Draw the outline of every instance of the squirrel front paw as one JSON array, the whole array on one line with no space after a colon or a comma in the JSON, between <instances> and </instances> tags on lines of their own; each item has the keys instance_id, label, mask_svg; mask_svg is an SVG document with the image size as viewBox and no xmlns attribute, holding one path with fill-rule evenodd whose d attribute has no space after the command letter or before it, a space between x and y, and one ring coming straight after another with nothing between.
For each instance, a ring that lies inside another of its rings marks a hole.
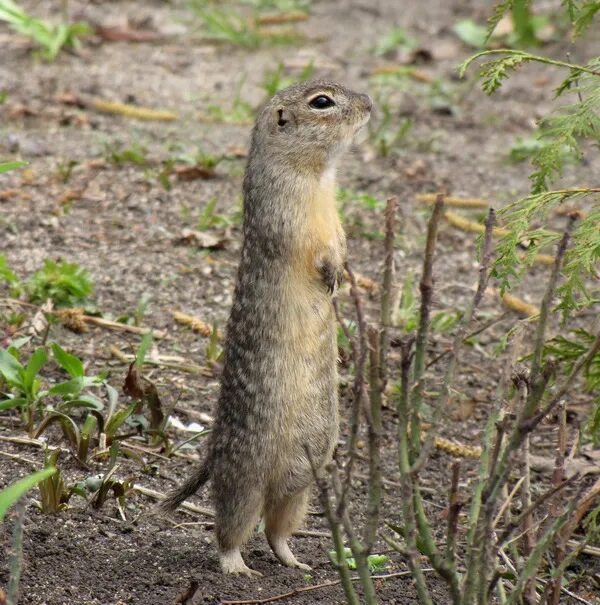
<instances>
[{"instance_id":1,"label":"squirrel front paw","mask_svg":"<svg viewBox=\"0 0 600 605\"><path fill-rule=\"evenodd\" d=\"M326 287L329 294L333 294L336 287L340 284L343 273L338 266L334 265L330 260L324 259L317 263L317 268L322 280Z\"/></svg>"}]
</instances>

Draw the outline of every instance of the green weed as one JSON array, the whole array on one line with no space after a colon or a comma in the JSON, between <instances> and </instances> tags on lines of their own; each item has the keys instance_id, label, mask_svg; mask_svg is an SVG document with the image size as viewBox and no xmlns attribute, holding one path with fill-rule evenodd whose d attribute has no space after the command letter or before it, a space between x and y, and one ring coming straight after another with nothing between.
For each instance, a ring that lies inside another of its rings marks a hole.
<instances>
[{"instance_id":1,"label":"green weed","mask_svg":"<svg viewBox=\"0 0 600 605\"><path fill-rule=\"evenodd\" d=\"M242 76L237 83L230 103L226 104L220 103L209 103L206 108L206 120L214 122L240 124L248 124L252 122L255 114L254 109L242 96L242 91L246 78Z\"/></svg>"},{"instance_id":2,"label":"green weed","mask_svg":"<svg viewBox=\"0 0 600 605\"><path fill-rule=\"evenodd\" d=\"M305 66L297 76L290 76L285 74L285 67L283 63L279 63L275 69L269 70L265 73L263 80L262 87L265 91L267 99L273 97L277 92L294 84L310 79L314 72L314 63L311 61Z\"/></svg>"},{"instance_id":3,"label":"green weed","mask_svg":"<svg viewBox=\"0 0 600 605\"><path fill-rule=\"evenodd\" d=\"M25 288L30 301L36 303L42 303L51 298L56 306L72 306L85 302L93 290L93 283L87 271L75 263L69 263L65 261L54 261L49 259L44 262L43 267L32 275L25 283Z\"/></svg>"},{"instance_id":4,"label":"green weed","mask_svg":"<svg viewBox=\"0 0 600 605\"><path fill-rule=\"evenodd\" d=\"M74 169L79 163L78 161L71 159L58 160L55 171L57 178L64 184L68 183L71 177L72 173Z\"/></svg>"},{"instance_id":5,"label":"green weed","mask_svg":"<svg viewBox=\"0 0 600 605\"><path fill-rule=\"evenodd\" d=\"M107 161L118 166L129 164L133 164L138 166L145 167L149 166L150 162L147 156L148 152L146 148L141 145L135 144L128 146L120 146L116 143L106 143L105 145L104 156Z\"/></svg>"},{"instance_id":6,"label":"green weed","mask_svg":"<svg viewBox=\"0 0 600 605\"><path fill-rule=\"evenodd\" d=\"M2 523L9 508L15 504L25 493L37 485L42 481L51 477L58 470L54 467L50 466L42 470L35 472L12 484L0 491L0 523Z\"/></svg>"},{"instance_id":7,"label":"green weed","mask_svg":"<svg viewBox=\"0 0 600 605\"><path fill-rule=\"evenodd\" d=\"M199 231L206 231L215 228L228 226L230 224L230 220L225 215L219 214L216 211L217 198L211 198L206 204L200 215L196 226Z\"/></svg>"},{"instance_id":8,"label":"green weed","mask_svg":"<svg viewBox=\"0 0 600 605\"><path fill-rule=\"evenodd\" d=\"M7 162L0 162L0 174L19 168L27 165L27 162L21 161L9 161Z\"/></svg>"},{"instance_id":9,"label":"green weed","mask_svg":"<svg viewBox=\"0 0 600 605\"><path fill-rule=\"evenodd\" d=\"M292 30L275 29L267 31L260 26L257 10L252 16L246 16L234 8L222 5L215 6L205 0L191 0L191 7L194 12L201 20L206 37L210 40L248 49L255 49L268 44L272 45L279 44L291 44L297 42L300 38L299 34Z\"/></svg>"},{"instance_id":10,"label":"green weed","mask_svg":"<svg viewBox=\"0 0 600 605\"><path fill-rule=\"evenodd\" d=\"M386 33L372 50L373 54L377 56L382 56L394 51L399 48L414 48L417 44L416 40L402 28L398 27L394 27Z\"/></svg>"},{"instance_id":11,"label":"green weed","mask_svg":"<svg viewBox=\"0 0 600 605\"><path fill-rule=\"evenodd\" d=\"M391 103L386 99L379 98L378 105L380 111L381 117L369 127L370 140L381 157L387 157L399 149L405 144L408 135L413 125L412 121L408 118L397 118L393 112Z\"/></svg>"},{"instance_id":12,"label":"green weed","mask_svg":"<svg viewBox=\"0 0 600 605\"><path fill-rule=\"evenodd\" d=\"M370 573L380 573L385 570L390 560L387 555L372 554L367 556L367 563ZM357 564L350 548L344 548L344 554L345 558L343 562L350 570L357 570ZM329 554L331 560L334 564L339 566L341 564L337 560L336 550L331 550Z\"/></svg>"},{"instance_id":13,"label":"green weed","mask_svg":"<svg viewBox=\"0 0 600 605\"><path fill-rule=\"evenodd\" d=\"M4 283L8 284L11 296L18 296L22 289L21 283L18 277L11 269L8 265L7 261L5 256L0 254L0 283L4 282Z\"/></svg>"},{"instance_id":14,"label":"green weed","mask_svg":"<svg viewBox=\"0 0 600 605\"><path fill-rule=\"evenodd\" d=\"M85 23L81 22L53 25L32 16L27 13L12 0L0 0L0 21L6 22L11 28L19 33L32 39L41 49L40 56L47 60L54 60L62 49L77 49L81 38L91 33L90 27Z\"/></svg>"}]
</instances>

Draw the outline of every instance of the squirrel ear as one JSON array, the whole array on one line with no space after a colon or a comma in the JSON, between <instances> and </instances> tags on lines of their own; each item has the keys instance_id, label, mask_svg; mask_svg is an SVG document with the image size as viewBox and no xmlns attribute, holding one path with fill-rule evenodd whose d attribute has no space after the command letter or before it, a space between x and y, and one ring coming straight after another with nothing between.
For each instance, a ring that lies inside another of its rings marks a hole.
<instances>
[{"instance_id":1,"label":"squirrel ear","mask_svg":"<svg viewBox=\"0 0 600 605\"><path fill-rule=\"evenodd\" d=\"M279 108L277 111L278 120L277 125L283 128L289 122L293 120L293 114L287 109L283 108Z\"/></svg>"}]
</instances>

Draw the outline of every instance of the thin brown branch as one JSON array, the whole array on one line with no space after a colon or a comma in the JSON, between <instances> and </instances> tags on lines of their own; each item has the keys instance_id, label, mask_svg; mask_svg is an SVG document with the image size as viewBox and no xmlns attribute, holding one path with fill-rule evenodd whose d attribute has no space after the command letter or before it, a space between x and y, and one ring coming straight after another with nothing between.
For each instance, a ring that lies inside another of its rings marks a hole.
<instances>
[{"instance_id":1,"label":"thin brown branch","mask_svg":"<svg viewBox=\"0 0 600 605\"><path fill-rule=\"evenodd\" d=\"M444 205L444 195L438 194L428 225L422 277L420 283L421 300L419 318L419 325L417 331L413 373L414 388L412 400L410 425L411 439L411 458L415 458L420 450L421 444L420 415L423 397L424 386L422 378L425 370L426 352L430 323L430 319L433 291L433 264L437 239L437 235Z\"/></svg>"},{"instance_id":2,"label":"thin brown branch","mask_svg":"<svg viewBox=\"0 0 600 605\"><path fill-rule=\"evenodd\" d=\"M552 304L564 258L568 245L575 220L575 216L573 214L569 219L566 227L557 249L555 260L545 293L540 306L540 314L537 326L534 344L534 351L532 360L531 375L533 390L535 391L536 387L542 368L542 360L545 343L545 335Z\"/></svg>"},{"instance_id":3,"label":"thin brown branch","mask_svg":"<svg viewBox=\"0 0 600 605\"><path fill-rule=\"evenodd\" d=\"M383 385L380 366L381 358L379 347L380 343L380 335L378 330L374 328L369 328L368 336L369 340L370 371L369 375L370 389L369 393L370 405L368 420L369 468L368 497L367 516L364 535L365 549L367 555L370 553L376 539L377 530L379 523L379 517L382 489L381 455L380 451L381 443L382 421L381 417Z\"/></svg>"},{"instance_id":4,"label":"thin brown branch","mask_svg":"<svg viewBox=\"0 0 600 605\"><path fill-rule=\"evenodd\" d=\"M461 503L459 498L458 489L460 474L460 461L455 461L452 466L452 473L450 490L449 495L447 525L446 548L446 558L452 565L455 561L456 539L458 526L458 522Z\"/></svg>"},{"instance_id":5,"label":"thin brown branch","mask_svg":"<svg viewBox=\"0 0 600 605\"><path fill-rule=\"evenodd\" d=\"M381 331L379 349L379 370L381 386L381 393L385 391L388 378L388 367L387 358L390 340L389 333L389 329L391 324L392 304L392 291L394 279L394 253L395 231L395 221L397 202L397 197L390 197L387 201L385 213L384 268L381 301Z\"/></svg>"},{"instance_id":6,"label":"thin brown branch","mask_svg":"<svg viewBox=\"0 0 600 605\"><path fill-rule=\"evenodd\" d=\"M338 570L340 577L340 581L344 590L348 605L359 605L358 597L352 585L349 570L345 562L345 551L343 538L341 530L339 517L336 516L332 506L327 482L323 476L319 473L316 467L309 448L307 445L305 449L317 487L320 502L323 509L330 528L334 544L337 559L334 563Z\"/></svg>"},{"instance_id":7,"label":"thin brown branch","mask_svg":"<svg viewBox=\"0 0 600 605\"><path fill-rule=\"evenodd\" d=\"M341 584L341 580L333 580L310 586L297 588L291 591L270 597L257 599L241 600L234 600L220 601L220 605L261 605L289 598L304 593ZM371 576L373 580L384 580L410 576L412 572L408 571L401 571L388 574L376 575ZM422 572L434 572L433 568L424 568ZM360 577L351 577L351 582L359 581Z\"/></svg>"},{"instance_id":8,"label":"thin brown branch","mask_svg":"<svg viewBox=\"0 0 600 605\"><path fill-rule=\"evenodd\" d=\"M568 486L580 479L580 475L574 475L560 484L550 489L535 500L529 507L524 510L507 526L499 537L497 543L500 549L508 540L513 533L520 525L524 517L531 514L559 492Z\"/></svg>"},{"instance_id":9,"label":"thin brown branch","mask_svg":"<svg viewBox=\"0 0 600 605\"><path fill-rule=\"evenodd\" d=\"M354 340L353 353L355 357L355 376L353 390L353 399L350 423L350 434L348 444L343 491L338 503L337 517L341 517L351 488L352 472L355 461L361 410L365 407L366 396L365 375L365 370L368 352L367 328L361 299L354 273L347 262L345 268L351 285L350 294L354 304L357 321L358 339L358 345Z\"/></svg>"},{"instance_id":10,"label":"thin brown branch","mask_svg":"<svg viewBox=\"0 0 600 605\"><path fill-rule=\"evenodd\" d=\"M428 432L423 446L411 469L411 473L418 473L428 459L433 449L438 426L443 413L447 408L451 389L459 362L459 357L465 337L466 332L474 318L477 309L480 304L486 289L489 275L489 269L493 248L492 233L495 220L495 210L490 209L486 220L484 236L477 289L469 306L460 320L453 341L452 352L448 361L441 393L436 404L432 420L432 427Z\"/></svg>"}]
</instances>

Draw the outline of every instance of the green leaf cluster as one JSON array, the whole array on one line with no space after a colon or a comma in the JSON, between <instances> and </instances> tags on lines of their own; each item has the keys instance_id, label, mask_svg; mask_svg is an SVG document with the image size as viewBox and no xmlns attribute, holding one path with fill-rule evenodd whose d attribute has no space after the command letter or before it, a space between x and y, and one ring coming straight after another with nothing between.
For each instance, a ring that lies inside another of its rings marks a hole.
<instances>
[{"instance_id":1,"label":"green leaf cluster","mask_svg":"<svg viewBox=\"0 0 600 605\"><path fill-rule=\"evenodd\" d=\"M60 51L64 48L77 48L81 37L88 35L91 31L89 26L84 22L70 23L61 23L57 25L50 24L43 20L33 17L26 12L12 0L0 0L0 20L8 23L10 27L19 33L30 38L41 47L41 56L47 60L54 60Z\"/></svg>"}]
</instances>

